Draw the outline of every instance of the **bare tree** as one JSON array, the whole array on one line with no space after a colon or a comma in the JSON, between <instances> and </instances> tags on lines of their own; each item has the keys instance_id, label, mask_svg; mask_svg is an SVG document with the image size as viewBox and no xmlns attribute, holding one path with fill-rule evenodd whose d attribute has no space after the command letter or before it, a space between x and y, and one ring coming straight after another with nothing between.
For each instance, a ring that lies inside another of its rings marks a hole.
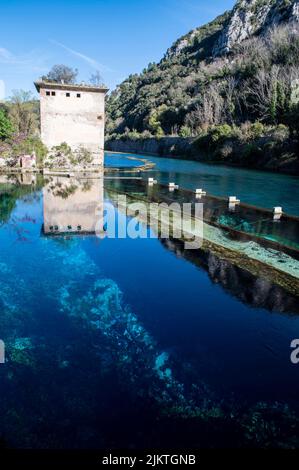
<instances>
[{"instance_id":1,"label":"bare tree","mask_svg":"<svg viewBox=\"0 0 299 470\"><path fill-rule=\"evenodd\" d=\"M13 94L9 99L9 114L11 118L14 128L17 133L27 136L32 133L38 129L38 102L34 100L31 92L22 90L13 90Z\"/></svg>"},{"instance_id":2,"label":"bare tree","mask_svg":"<svg viewBox=\"0 0 299 470\"><path fill-rule=\"evenodd\" d=\"M224 112L225 108L224 104L224 100L221 94L220 84L214 83L208 87L201 98L200 102L196 104L195 108L187 116L185 121L187 126L191 128L192 133L197 132L201 128L205 128L211 125L217 124L221 123L224 116Z\"/></svg>"},{"instance_id":3,"label":"bare tree","mask_svg":"<svg viewBox=\"0 0 299 470\"><path fill-rule=\"evenodd\" d=\"M264 69L260 69L252 81L247 83L247 86L244 91L245 100L248 110L253 113L261 120L266 122L273 121L274 117L276 102L277 87L280 69L279 66L274 65L270 71Z\"/></svg>"},{"instance_id":4,"label":"bare tree","mask_svg":"<svg viewBox=\"0 0 299 470\"><path fill-rule=\"evenodd\" d=\"M230 77L226 80L224 90L224 112L226 116L226 120L231 124L234 122L234 118L235 114L237 97L237 86L238 82L236 78L234 77Z\"/></svg>"}]
</instances>

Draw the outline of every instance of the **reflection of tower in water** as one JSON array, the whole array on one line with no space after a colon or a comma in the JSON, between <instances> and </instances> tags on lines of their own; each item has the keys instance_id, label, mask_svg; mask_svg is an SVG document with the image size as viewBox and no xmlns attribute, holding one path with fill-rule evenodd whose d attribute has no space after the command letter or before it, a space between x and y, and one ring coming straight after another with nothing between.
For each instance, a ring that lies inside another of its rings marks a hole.
<instances>
[{"instance_id":1,"label":"reflection of tower in water","mask_svg":"<svg viewBox=\"0 0 299 470\"><path fill-rule=\"evenodd\" d=\"M103 215L104 196L103 177L93 179L57 177L53 177L49 183L43 189L43 209L44 217L43 232L47 235L70 235L75 234L90 235L94 235L101 229L100 225Z\"/></svg>"}]
</instances>

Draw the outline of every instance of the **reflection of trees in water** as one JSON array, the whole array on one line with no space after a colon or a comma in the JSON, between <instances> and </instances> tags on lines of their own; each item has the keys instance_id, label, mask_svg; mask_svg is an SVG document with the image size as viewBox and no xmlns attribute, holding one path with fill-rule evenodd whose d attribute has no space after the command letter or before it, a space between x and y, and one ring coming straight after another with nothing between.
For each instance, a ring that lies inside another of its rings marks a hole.
<instances>
[{"instance_id":1,"label":"reflection of trees in water","mask_svg":"<svg viewBox=\"0 0 299 470\"><path fill-rule=\"evenodd\" d=\"M11 177L8 182L0 185L0 223L2 224L6 223L9 219L16 205L17 199L22 199L26 196L32 196L35 200L40 197L39 194L34 194L32 193L42 188L42 184L41 180L38 180L36 185L33 186L29 185L23 185L19 183L16 177ZM27 201L30 202L30 199Z\"/></svg>"},{"instance_id":2,"label":"reflection of trees in water","mask_svg":"<svg viewBox=\"0 0 299 470\"><path fill-rule=\"evenodd\" d=\"M64 177L60 177L55 179L51 178L47 186L47 191L51 193L55 196L62 198L62 199L66 199L72 195L74 195L79 189L83 192L87 192L91 190L94 182L93 180L83 179L69 179Z\"/></svg>"}]
</instances>

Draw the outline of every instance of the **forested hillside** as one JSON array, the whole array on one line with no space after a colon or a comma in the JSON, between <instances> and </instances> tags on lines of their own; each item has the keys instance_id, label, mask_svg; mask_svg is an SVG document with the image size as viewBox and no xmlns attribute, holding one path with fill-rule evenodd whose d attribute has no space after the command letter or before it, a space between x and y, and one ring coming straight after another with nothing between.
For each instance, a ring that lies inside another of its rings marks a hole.
<instances>
[{"instance_id":1,"label":"forested hillside","mask_svg":"<svg viewBox=\"0 0 299 470\"><path fill-rule=\"evenodd\" d=\"M139 75L130 75L107 99L107 132L109 140L124 138L142 139L167 135L192 136L197 138L197 145L213 152L215 158L234 159L234 154L241 149L247 157L267 145L272 152L287 154L287 158L293 158L297 152L299 85L299 2L294 0L240 0L232 11L223 14L210 23L191 32L177 41L167 52L159 64L151 64Z\"/></svg>"}]
</instances>

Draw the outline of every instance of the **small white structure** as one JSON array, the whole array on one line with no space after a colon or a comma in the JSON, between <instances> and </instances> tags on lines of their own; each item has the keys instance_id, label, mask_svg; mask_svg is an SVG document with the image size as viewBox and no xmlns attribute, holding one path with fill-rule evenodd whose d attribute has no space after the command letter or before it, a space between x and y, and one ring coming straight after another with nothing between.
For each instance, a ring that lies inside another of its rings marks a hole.
<instances>
[{"instance_id":1,"label":"small white structure","mask_svg":"<svg viewBox=\"0 0 299 470\"><path fill-rule=\"evenodd\" d=\"M40 95L41 138L44 144L49 148L60 145L61 143L65 142L74 150L81 146L91 152L94 158L93 165L103 165L104 157L104 138L105 116L105 96L108 90L107 88L84 85L79 85L38 81L35 86Z\"/></svg>"},{"instance_id":2,"label":"small white structure","mask_svg":"<svg viewBox=\"0 0 299 470\"><path fill-rule=\"evenodd\" d=\"M156 180L153 178L148 178L148 185L150 186L154 186L152 185L157 184L157 180Z\"/></svg>"},{"instance_id":3,"label":"small white structure","mask_svg":"<svg viewBox=\"0 0 299 470\"><path fill-rule=\"evenodd\" d=\"M229 199L229 204L240 204L240 200L235 197L237 196L230 196Z\"/></svg>"},{"instance_id":4,"label":"small white structure","mask_svg":"<svg viewBox=\"0 0 299 470\"><path fill-rule=\"evenodd\" d=\"M202 196L206 196L207 192L202 189L196 189L195 193L196 195L196 197L201 198Z\"/></svg>"},{"instance_id":5,"label":"small white structure","mask_svg":"<svg viewBox=\"0 0 299 470\"><path fill-rule=\"evenodd\" d=\"M280 220L283 214L283 210L282 207L278 206L276 207L274 207L273 212L273 219L276 220Z\"/></svg>"},{"instance_id":6,"label":"small white structure","mask_svg":"<svg viewBox=\"0 0 299 470\"><path fill-rule=\"evenodd\" d=\"M236 209L236 205L240 204L240 200L235 197L237 196L230 196L229 199L229 211L234 212Z\"/></svg>"},{"instance_id":7,"label":"small white structure","mask_svg":"<svg viewBox=\"0 0 299 470\"><path fill-rule=\"evenodd\" d=\"M174 191L175 189L179 189L179 185L177 185L173 182L170 182L169 185L169 191Z\"/></svg>"},{"instance_id":8,"label":"small white structure","mask_svg":"<svg viewBox=\"0 0 299 470\"><path fill-rule=\"evenodd\" d=\"M21 168L26 169L31 169L36 167L36 155L34 151L33 153L29 155L25 154L20 156L19 163Z\"/></svg>"}]
</instances>

